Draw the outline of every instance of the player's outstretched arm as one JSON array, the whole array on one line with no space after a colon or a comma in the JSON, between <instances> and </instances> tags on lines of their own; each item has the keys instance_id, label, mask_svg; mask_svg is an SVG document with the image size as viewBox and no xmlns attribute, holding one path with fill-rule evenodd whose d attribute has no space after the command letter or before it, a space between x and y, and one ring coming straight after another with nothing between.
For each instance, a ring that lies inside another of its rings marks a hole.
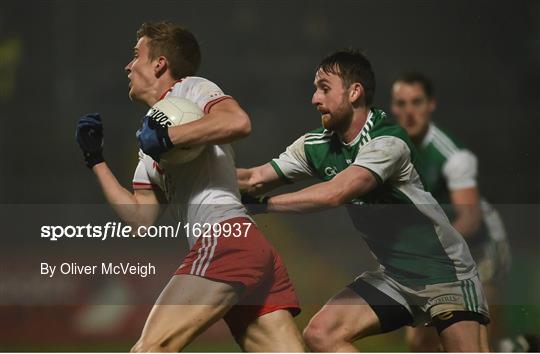
<instances>
[{"instance_id":1,"label":"player's outstretched arm","mask_svg":"<svg viewBox=\"0 0 540 354\"><path fill-rule=\"evenodd\" d=\"M480 198L477 187L472 187L468 188L458 189L450 192L451 203L456 215L452 223L454 227L459 233L465 237L472 237L477 232L481 225L482 215L480 204Z\"/></svg>"},{"instance_id":2,"label":"player's outstretched arm","mask_svg":"<svg viewBox=\"0 0 540 354\"><path fill-rule=\"evenodd\" d=\"M230 98L220 101L211 107L209 113L204 116L200 119L183 125L168 128L169 137L175 146L191 146L211 144L224 144L232 142L248 136L251 132L251 124L249 116L240 106L235 99Z\"/></svg>"},{"instance_id":3,"label":"player's outstretched arm","mask_svg":"<svg viewBox=\"0 0 540 354\"><path fill-rule=\"evenodd\" d=\"M283 180L279 176L273 167L268 162L267 164L247 169L241 168L237 168L237 179L240 191L255 196L263 194L284 184Z\"/></svg>"},{"instance_id":4,"label":"player's outstretched arm","mask_svg":"<svg viewBox=\"0 0 540 354\"><path fill-rule=\"evenodd\" d=\"M477 185L477 178L478 164L476 156L471 152L467 150L459 150L449 157L443 166L443 173L446 179L447 187L450 192L450 200L455 213L455 217L452 223L455 229L465 237L473 237L481 226L482 217L482 213L480 205L480 196Z\"/></svg>"},{"instance_id":5,"label":"player's outstretched arm","mask_svg":"<svg viewBox=\"0 0 540 354\"><path fill-rule=\"evenodd\" d=\"M153 189L149 190L137 190L133 193L122 186L109 168L106 163L102 163L93 167L92 169L96 176L107 201L123 221L135 228L142 225L146 226L153 225L159 216L161 211L160 204L165 204L165 198L157 191Z\"/></svg>"},{"instance_id":6,"label":"player's outstretched arm","mask_svg":"<svg viewBox=\"0 0 540 354\"><path fill-rule=\"evenodd\" d=\"M335 176L332 180L316 184L296 192L279 195L272 197L267 200L268 206L268 212L276 212L280 213L293 212L299 213L312 212L337 207L363 195L373 189L378 185L378 181L370 171L365 168L353 165L347 168Z\"/></svg>"},{"instance_id":7,"label":"player's outstretched arm","mask_svg":"<svg viewBox=\"0 0 540 354\"><path fill-rule=\"evenodd\" d=\"M160 211L160 203L163 199L154 190L144 191L137 191L133 193L122 187L114 175L105 162L102 151L103 147L103 128L100 115L97 113L93 113L80 118L76 130L76 139L82 151L86 165L96 174L99 183L108 202L114 209L121 219L132 226L149 225L153 224L159 215Z\"/></svg>"}]
</instances>

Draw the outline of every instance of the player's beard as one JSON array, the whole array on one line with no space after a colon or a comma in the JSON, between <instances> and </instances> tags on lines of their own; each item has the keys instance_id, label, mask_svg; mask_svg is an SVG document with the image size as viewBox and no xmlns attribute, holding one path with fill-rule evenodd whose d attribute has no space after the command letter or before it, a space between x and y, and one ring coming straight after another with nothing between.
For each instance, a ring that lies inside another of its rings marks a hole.
<instances>
[{"instance_id":1,"label":"player's beard","mask_svg":"<svg viewBox=\"0 0 540 354\"><path fill-rule=\"evenodd\" d=\"M321 118L323 127L328 130L333 131L339 132L347 129L352 117L353 113L352 107L351 107L346 98L345 94L342 101L339 105L334 112L330 112L323 114Z\"/></svg>"}]
</instances>

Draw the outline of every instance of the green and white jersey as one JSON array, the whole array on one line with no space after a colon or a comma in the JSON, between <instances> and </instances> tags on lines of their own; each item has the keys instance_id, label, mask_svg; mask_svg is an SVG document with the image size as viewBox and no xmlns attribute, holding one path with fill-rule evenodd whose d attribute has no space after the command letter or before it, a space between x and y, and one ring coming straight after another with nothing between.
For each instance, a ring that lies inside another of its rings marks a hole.
<instances>
[{"instance_id":1,"label":"green and white jersey","mask_svg":"<svg viewBox=\"0 0 540 354\"><path fill-rule=\"evenodd\" d=\"M461 189L475 187L477 186L477 179L478 165L476 156L470 151L457 139L431 123L423 140L417 148L417 157L415 165L422 176L427 189L443 207L448 216L452 219L454 214L450 198L450 192ZM498 241L506 238L504 227L497 213L487 201L482 198L481 205L483 216L483 224L476 234L469 238L469 245L475 248L490 240Z\"/></svg>"},{"instance_id":2,"label":"green and white jersey","mask_svg":"<svg viewBox=\"0 0 540 354\"><path fill-rule=\"evenodd\" d=\"M390 123L384 111L372 109L363 128L354 140L346 144L333 132L320 128L303 135L291 145L277 158L270 163L281 177L290 182L311 176L327 181L353 164L370 170L379 182L378 187L368 193L353 200L346 206L355 226L361 233L386 274L405 284L432 284L467 279L476 274L476 267L468 248L462 237L451 225L443 210L429 192L425 190L415 163L415 149L405 131L397 125Z\"/></svg>"}]
</instances>

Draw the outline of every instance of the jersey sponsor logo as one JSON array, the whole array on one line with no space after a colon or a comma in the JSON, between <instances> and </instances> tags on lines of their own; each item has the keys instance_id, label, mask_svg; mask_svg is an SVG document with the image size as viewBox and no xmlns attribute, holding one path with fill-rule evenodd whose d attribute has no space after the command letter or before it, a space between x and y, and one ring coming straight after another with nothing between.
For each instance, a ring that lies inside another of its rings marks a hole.
<instances>
[{"instance_id":1,"label":"jersey sponsor logo","mask_svg":"<svg viewBox=\"0 0 540 354\"><path fill-rule=\"evenodd\" d=\"M444 294L429 300L430 305L443 304L461 304L462 301L461 296L453 294Z\"/></svg>"},{"instance_id":2,"label":"jersey sponsor logo","mask_svg":"<svg viewBox=\"0 0 540 354\"><path fill-rule=\"evenodd\" d=\"M333 176L337 175L337 168L333 166L329 166L324 169L324 173L329 177L333 177Z\"/></svg>"}]
</instances>

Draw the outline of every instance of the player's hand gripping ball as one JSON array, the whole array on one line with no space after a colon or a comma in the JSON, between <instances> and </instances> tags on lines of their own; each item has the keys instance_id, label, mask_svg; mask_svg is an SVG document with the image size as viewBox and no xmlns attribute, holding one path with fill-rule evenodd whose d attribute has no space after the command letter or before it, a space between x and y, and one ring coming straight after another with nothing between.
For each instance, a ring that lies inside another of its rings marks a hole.
<instances>
[{"instance_id":1,"label":"player's hand gripping ball","mask_svg":"<svg viewBox=\"0 0 540 354\"><path fill-rule=\"evenodd\" d=\"M102 152L103 146L103 127L99 113L92 113L84 116L79 119L76 130L76 140L83 152L85 162L88 168L90 168L99 163L104 161Z\"/></svg>"},{"instance_id":2,"label":"player's hand gripping ball","mask_svg":"<svg viewBox=\"0 0 540 354\"><path fill-rule=\"evenodd\" d=\"M173 145L168 134L168 128L172 126L182 125L201 118L204 114L196 104L189 100L176 97L168 97L157 102L154 106L150 108L143 120L143 127L137 131L137 137L141 150L158 162L163 162L167 164L179 164L186 163L195 159L204 150L205 146L190 147Z\"/></svg>"}]
</instances>

